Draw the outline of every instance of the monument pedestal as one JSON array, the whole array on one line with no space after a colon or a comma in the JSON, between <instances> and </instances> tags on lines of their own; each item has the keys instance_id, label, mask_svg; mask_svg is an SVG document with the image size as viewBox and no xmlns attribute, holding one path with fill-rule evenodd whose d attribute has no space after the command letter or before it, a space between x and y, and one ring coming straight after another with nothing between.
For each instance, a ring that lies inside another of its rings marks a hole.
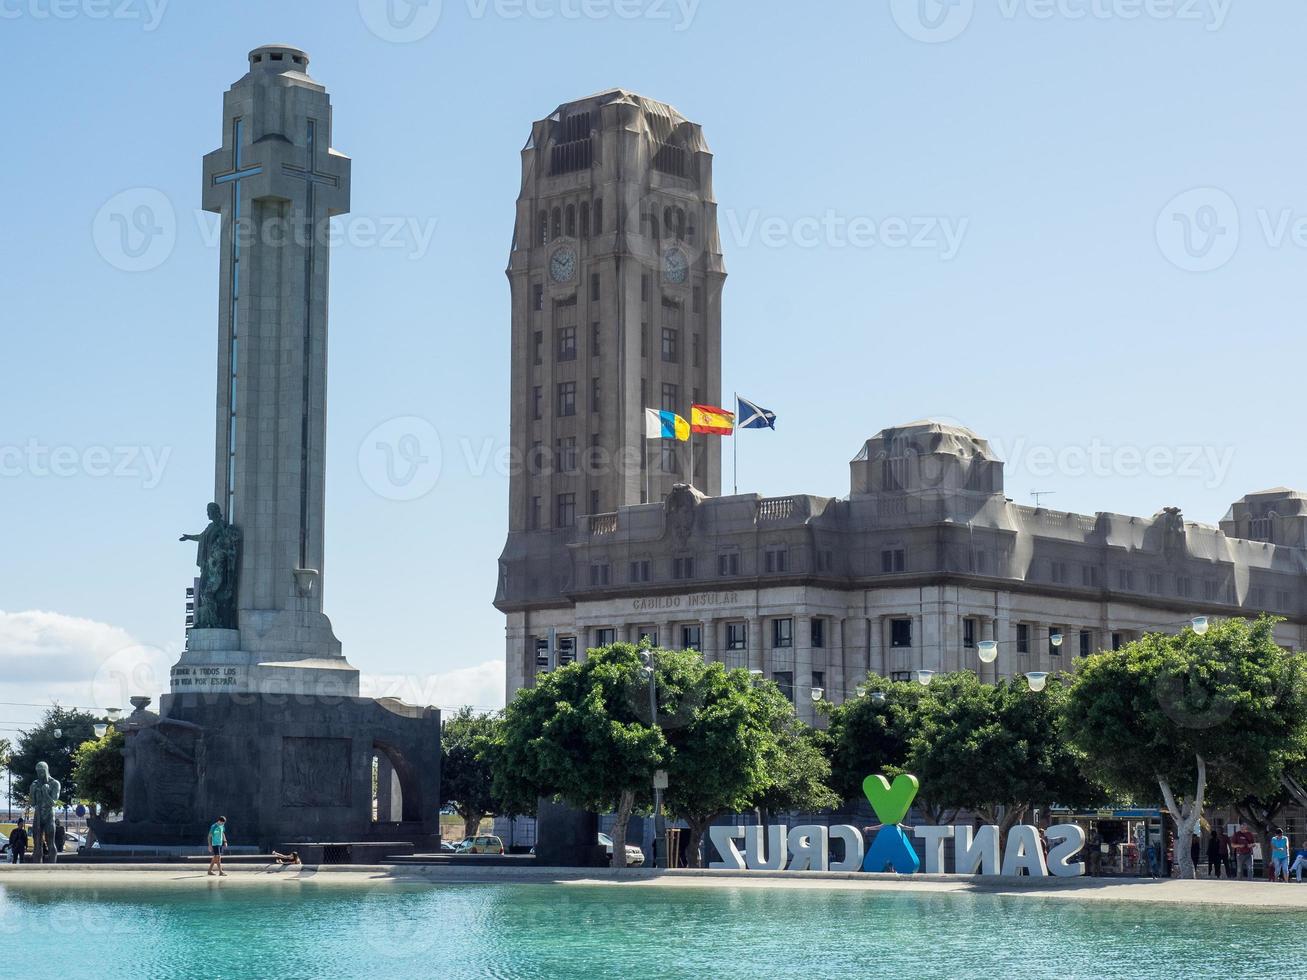
<instances>
[{"instance_id":1,"label":"monument pedestal","mask_svg":"<svg viewBox=\"0 0 1307 980\"><path fill-rule=\"evenodd\" d=\"M172 694L282 694L333 697L357 697L359 693L359 672L342 656L295 656L256 653L241 649L241 630L191 629L188 639L187 648L170 672L170 689ZM307 644L300 649L312 650L314 646Z\"/></svg>"}]
</instances>

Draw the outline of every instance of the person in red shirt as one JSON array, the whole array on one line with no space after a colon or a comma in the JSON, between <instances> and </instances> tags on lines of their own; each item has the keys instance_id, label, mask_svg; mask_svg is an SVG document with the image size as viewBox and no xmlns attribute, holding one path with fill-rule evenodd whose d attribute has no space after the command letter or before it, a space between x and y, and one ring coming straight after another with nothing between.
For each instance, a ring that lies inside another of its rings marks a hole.
<instances>
[{"instance_id":1,"label":"person in red shirt","mask_svg":"<svg viewBox=\"0 0 1307 980\"><path fill-rule=\"evenodd\" d=\"M1246 866L1248 879L1251 881L1253 877L1253 849L1255 838L1249 829L1247 824L1241 824L1238 831L1231 837L1231 845L1236 861L1236 880L1242 877Z\"/></svg>"}]
</instances>

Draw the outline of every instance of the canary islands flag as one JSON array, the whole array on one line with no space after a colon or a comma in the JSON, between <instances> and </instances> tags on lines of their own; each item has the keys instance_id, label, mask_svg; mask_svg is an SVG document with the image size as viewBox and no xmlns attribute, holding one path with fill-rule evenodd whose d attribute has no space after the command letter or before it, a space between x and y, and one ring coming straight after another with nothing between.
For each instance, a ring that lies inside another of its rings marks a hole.
<instances>
[{"instance_id":1,"label":"canary islands flag","mask_svg":"<svg viewBox=\"0 0 1307 980\"><path fill-rule=\"evenodd\" d=\"M689 423L683 418L670 411L662 411L650 408L645 409L646 426L646 439L672 439L680 441L687 441L690 436L691 428Z\"/></svg>"},{"instance_id":2,"label":"canary islands flag","mask_svg":"<svg viewBox=\"0 0 1307 980\"><path fill-rule=\"evenodd\" d=\"M694 404L691 409L691 417L690 426L692 433L728 436L733 435L734 427L734 414L722 408L710 405Z\"/></svg>"}]
</instances>

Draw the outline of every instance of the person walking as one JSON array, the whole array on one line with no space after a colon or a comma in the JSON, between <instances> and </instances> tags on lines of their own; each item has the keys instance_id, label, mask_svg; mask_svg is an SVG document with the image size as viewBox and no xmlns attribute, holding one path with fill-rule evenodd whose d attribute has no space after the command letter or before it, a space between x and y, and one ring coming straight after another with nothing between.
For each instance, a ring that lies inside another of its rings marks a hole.
<instances>
[{"instance_id":1,"label":"person walking","mask_svg":"<svg viewBox=\"0 0 1307 980\"><path fill-rule=\"evenodd\" d=\"M1228 855L1228 845L1222 832L1218 829L1212 829L1207 844L1207 869L1209 877L1220 878Z\"/></svg>"},{"instance_id":2,"label":"person walking","mask_svg":"<svg viewBox=\"0 0 1307 980\"><path fill-rule=\"evenodd\" d=\"M1272 881L1280 880L1284 883L1288 883L1289 861L1289 840L1282 828L1276 827L1270 841L1271 855Z\"/></svg>"},{"instance_id":3,"label":"person walking","mask_svg":"<svg viewBox=\"0 0 1307 980\"><path fill-rule=\"evenodd\" d=\"M1249 882L1253 879L1253 850L1255 839L1246 823L1241 823L1238 829L1231 839L1232 846L1236 861L1236 880L1242 878L1246 869Z\"/></svg>"},{"instance_id":4,"label":"person walking","mask_svg":"<svg viewBox=\"0 0 1307 980\"><path fill-rule=\"evenodd\" d=\"M25 825L25 819L20 817L17 822L15 829L11 831L8 838L10 857L10 863L19 864L24 862L29 844L29 837Z\"/></svg>"},{"instance_id":5,"label":"person walking","mask_svg":"<svg viewBox=\"0 0 1307 980\"><path fill-rule=\"evenodd\" d=\"M226 816L220 816L216 822L209 829L208 840L211 858L208 875L228 876L222 869L222 857L223 851L227 844L227 839L225 830L226 822Z\"/></svg>"}]
</instances>

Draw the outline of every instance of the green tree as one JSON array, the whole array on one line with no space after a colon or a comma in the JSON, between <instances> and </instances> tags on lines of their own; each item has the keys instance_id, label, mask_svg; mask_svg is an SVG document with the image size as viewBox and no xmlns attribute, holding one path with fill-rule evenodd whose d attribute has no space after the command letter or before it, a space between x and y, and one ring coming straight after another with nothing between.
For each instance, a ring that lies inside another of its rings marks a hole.
<instances>
[{"instance_id":1,"label":"green tree","mask_svg":"<svg viewBox=\"0 0 1307 980\"><path fill-rule=\"evenodd\" d=\"M497 714L476 714L471 707L464 706L444 722L442 730L441 804L451 804L464 822L464 837L476 836L482 819L497 812L500 808L493 791L493 777L490 759L487 750L494 741L496 732L501 722Z\"/></svg>"},{"instance_id":2,"label":"green tree","mask_svg":"<svg viewBox=\"0 0 1307 980\"><path fill-rule=\"evenodd\" d=\"M76 785L76 799L89 803L100 812L121 812L123 804L124 768L123 750L125 743L124 735L116 730L111 729L104 737L83 742L74 753L72 777Z\"/></svg>"},{"instance_id":3,"label":"green tree","mask_svg":"<svg viewBox=\"0 0 1307 980\"><path fill-rule=\"evenodd\" d=\"M828 742L831 764L831 787L842 800L863 800L862 781L870 774L896 774L905 765L918 718L917 707L926 690L917 683L891 682L875 674L869 674L865 682L866 695L851 698L829 710ZM876 694L884 694L882 701Z\"/></svg>"},{"instance_id":4,"label":"green tree","mask_svg":"<svg viewBox=\"0 0 1307 980\"><path fill-rule=\"evenodd\" d=\"M107 721L88 712L55 706L48 710L39 724L19 736L17 751L13 755L9 767L13 775L15 797L24 802L38 763L43 761L48 764L51 776L61 781L63 799L67 801L78 798L76 782L73 776L73 754L83 742L94 739L94 725L98 722Z\"/></svg>"},{"instance_id":5,"label":"green tree","mask_svg":"<svg viewBox=\"0 0 1307 980\"><path fill-rule=\"evenodd\" d=\"M1062 710L1067 694L1066 686L1053 679L1043 691L1032 692L1023 678L986 685L971 671L937 677L919 702L917 720L905 768L921 779L923 801L936 823L950 822L961 809L977 812L1006 831L1041 805L1059 803L1075 807L1101 803L1106 795L1083 774L1081 755L1067 742L1062 729Z\"/></svg>"},{"instance_id":6,"label":"green tree","mask_svg":"<svg viewBox=\"0 0 1307 980\"><path fill-rule=\"evenodd\" d=\"M702 865L702 838L712 821L723 814L757 809L810 810L838 805L838 798L828 789L829 763L811 736L812 730L797 721L792 705L774 683L755 684L745 669L726 670L720 663L705 664L698 656L657 650L653 655L659 676L660 712L670 710L670 717L660 718L671 750L666 803L669 814L688 823L687 857L691 867Z\"/></svg>"},{"instance_id":7,"label":"green tree","mask_svg":"<svg viewBox=\"0 0 1307 980\"><path fill-rule=\"evenodd\" d=\"M1307 710L1303 655L1285 652L1273 640L1273 619L1264 617L1253 623L1235 619L1213 627L1202 637L1188 629L1176 636L1155 634L1084 660L1073 682L1066 708L1067 733L1085 755L1087 768L1111 790L1136 801L1161 798L1177 824L1176 841L1188 842L1210 793L1225 799L1273 796L1285 773L1307 752ZM1195 876L1187 845L1174 848L1182 877Z\"/></svg>"},{"instance_id":8,"label":"green tree","mask_svg":"<svg viewBox=\"0 0 1307 980\"><path fill-rule=\"evenodd\" d=\"M661 729L651 723L647 681L641 656L642 650L630 644L618 644L591 652L585 660L539 676L535 686L520 690L505 710L502 726L487 754L492 764L494 793L514 812L533 812L537 798L558 797L577 808L617 814L612 830L614 867L624 866L627 824L638 803L647 802L654 772L665 766L671 752ZM672 656L691 657L695 654L662 654L660 660Z\"/></svg>"}]
</instances>

